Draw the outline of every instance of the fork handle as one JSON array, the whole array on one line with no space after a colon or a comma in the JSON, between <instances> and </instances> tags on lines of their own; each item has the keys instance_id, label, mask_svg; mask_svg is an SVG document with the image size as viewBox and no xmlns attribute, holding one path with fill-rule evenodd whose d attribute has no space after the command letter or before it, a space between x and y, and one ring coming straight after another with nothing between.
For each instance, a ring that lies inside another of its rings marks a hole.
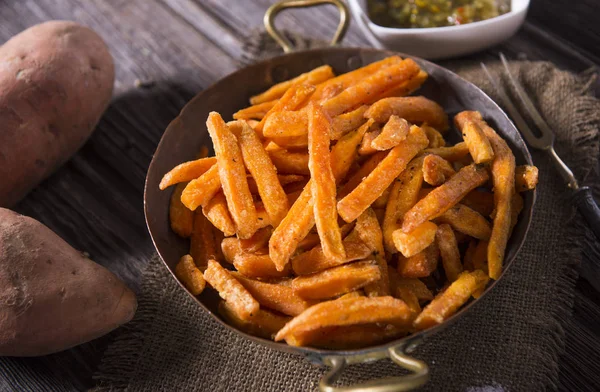
<instances>
[{"instance_id":1,"label":"fork handle","mask_svg":"<svg viewBox=\"0 0 600 392\"><path fill-rule=\"evenodd\" d=\"M593 197L592 191L589 187L585 186L575 190L572 197L575 204L594 233L597 239L600 241L600 209L595 201Z\"/></svg>"}]
</instances>

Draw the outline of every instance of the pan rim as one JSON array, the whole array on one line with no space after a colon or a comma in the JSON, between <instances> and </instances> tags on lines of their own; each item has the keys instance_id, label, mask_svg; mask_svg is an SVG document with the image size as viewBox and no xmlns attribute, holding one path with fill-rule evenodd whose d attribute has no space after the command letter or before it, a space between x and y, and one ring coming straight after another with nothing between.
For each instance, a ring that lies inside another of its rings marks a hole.
<instances>
[{"instance_id":1,"label":"pan rim","mask_svg":"<svg viewBox=\"0 0 600 392\"><path fill-rule=\"evenodd\" d=\"M147 228L156 251L164 266L179 285L185 291L208 313L219 323L228 329L254 342L279 351L306 356L311 362L322 364L325 357L347 357L385 351L400 345L409 346L413 343L419 342L453 324L478 303L500 282L515 261L527 238L531 224L537 196L537 188L531 192L531 206L528 211L523 210L521 220L526 220L523 237L517 243L510 257L505 257L503 271L498 279L491 282L481 296L476 299L470 299L468 303L462 306L456 313L439 325L392 341L363 348L344 350L338 350L307 347L297 347L250 335L228 324L212 311L200 300L189 292L176 277L164 258L152 232L149 220L147 197L149 182L149 174L152 170L169 129L178 122L187 110L209 93L214 93L213 88L223 82L253 68L259 69L264 67L270 62L283 60L294 57L328 51L334 51L340 53L348 52L380 54L389 56L398 55L404 58L410 58L421 64L426 64L428 68L435 69L449 77L467 85L475 91L480 96L493 106L493 110L503 116L513 128L519 142L524 147L521 151L524 155L527 164L534 164L528 147L513 122L504 111L496 102L477 86L448 69L421 58L398 52L373 48L353 47L335 47L333 48L321 48L299 51L270 58L248 66L243 67L225 76L197 94L189 101L185 105L177 116L169 123L158 144L147 171L144 187L144 212ZM503 137L507 130L498 129Z\"/></svg>"}]
</instances>

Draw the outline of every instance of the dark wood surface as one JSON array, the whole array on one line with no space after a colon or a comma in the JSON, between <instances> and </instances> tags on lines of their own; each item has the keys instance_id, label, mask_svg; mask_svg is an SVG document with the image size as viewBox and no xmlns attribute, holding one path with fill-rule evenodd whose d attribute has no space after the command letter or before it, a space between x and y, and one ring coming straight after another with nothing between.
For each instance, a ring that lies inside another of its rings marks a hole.
<instances>
[{"instance_id":1,"label":"dark wood surface","mask_svg":"<svg viewBox=\"0 0 600 392\"><path fill-rule=\"evenodd\" d=\"M153 250L145 225L142 206L142 194L146 170L163 130L188 100L204 88L239 67L245 37L262 27L262 16L273 0L80 0L0 0L0 43L30 26L51 19L75 20L96 30L108 44L116 64L116 81L113 101L90 140L70 162L31 193L16 209L41 221L78 249L88 252L93 259L113 271L134 289L139 290L141 272ZM511 40L489 52L491 57L499 48L510 57L552 61L562 68L578 72L600 63L596 50L600 46L599 3L595 0L535 0L525 26ZM564 390L600 390L600 368L590 348L600 343L599 298L585 281L579 281L574 316L567 331L567 351L561 362L561 385ZM91 376L111 336L105 337L65 352L41 358L11 360L11 365L40 375L47 385L62 386L64 390L82 390L94 385ZM334 7L325 6L311 11L304 10L282 13L277 24L308 37L331 37L338 21ZM26 380L4 380L0 369L0 389L21 390L29 387L35 391L39 385L28 385ZM344 41L344 45L367 46L356 25L352 25ZM588 246L584 257L598 257L597 249Z\"/></svg>"}]
</instances>

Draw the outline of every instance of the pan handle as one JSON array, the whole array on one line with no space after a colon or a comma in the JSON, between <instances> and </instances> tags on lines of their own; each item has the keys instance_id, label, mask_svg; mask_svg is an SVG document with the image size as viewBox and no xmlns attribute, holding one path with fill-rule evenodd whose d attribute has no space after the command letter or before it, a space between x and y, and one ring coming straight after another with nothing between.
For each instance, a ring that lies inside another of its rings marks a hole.
<instances>
[{"instance_id":1,"label":"pan handle","mask_svg":"<svg viewBox=\"0 0 600 392\"><path fill-rule=\"evenodd\" d=\"M341 42L347 30L350 20L349 11L345 3L340 0L283 0L272 5L266 12L264 18L264 24L267 31L270 35L283 49L285 53L293 52L294 48L290 41L284 35L279 32L275 26L274 21L278 13L287 8L304 8L324 4L332 4L336 6L340 14L340 19L338 27L330 43L331 46L334 46Z\"/></svg>"},{"instance_id":2,"label":"pan handle","mask_svg":"<svg viewBox=\"0 0 600 392\"><path fill-rule=\"evenodd\" d=\"M324 358L324 363L332 367L322 378L319 384L319 390L322 392L399 392L412 390L426 383L429 379L429 369L426 363L406 355L406 351L411 351L414 345L409 350L405 350L407 344L404 344L389 348L386 352L362 356L351 357L347 358L338 356ZM359 384L350 386L338 387L334 386L348 364L364 362L383 358L388 357L400 367L411 372L410 374L403 376L385 378L369 381Z\"/></svg>"}]
</instances>

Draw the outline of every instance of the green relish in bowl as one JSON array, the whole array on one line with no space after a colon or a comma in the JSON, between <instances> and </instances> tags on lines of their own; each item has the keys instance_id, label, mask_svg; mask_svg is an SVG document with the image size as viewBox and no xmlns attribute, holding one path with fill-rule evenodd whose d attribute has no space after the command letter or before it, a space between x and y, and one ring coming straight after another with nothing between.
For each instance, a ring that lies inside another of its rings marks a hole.
<instances>
[{"instance_id":1,"label":"green relish in bowl","mask_svg":"<svg viewBox=\"0 0 600 392\"><path fill-rule=\"evenodd\" d=\"M506 13L510 11L510 0L367 0L369 16L374 23L385 27L408 28L423 28L455 26L490 19Z\"/></svg>"}]
</instances>

